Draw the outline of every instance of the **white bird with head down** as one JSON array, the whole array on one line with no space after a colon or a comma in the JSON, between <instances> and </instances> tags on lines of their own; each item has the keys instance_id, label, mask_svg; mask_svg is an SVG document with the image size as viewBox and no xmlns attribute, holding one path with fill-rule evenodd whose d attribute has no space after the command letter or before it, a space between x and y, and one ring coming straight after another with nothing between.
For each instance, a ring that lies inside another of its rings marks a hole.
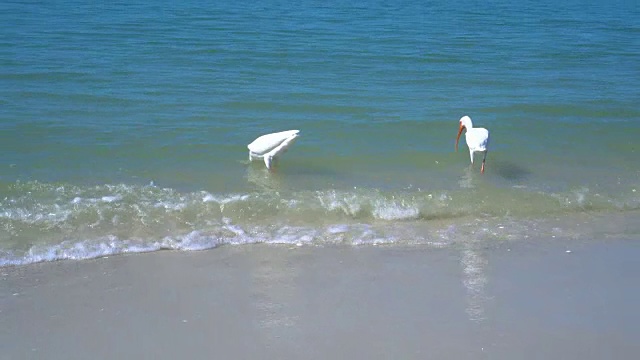
<instances>
[{"instance_id":1,"label":"white bird with head down","mask_svg":"<svg viewBox=\"0 0 640 360\"><path fill-rule=\"evenodd\" d=\"M489 140L489 130L482 128L474 128L470 116L463 116L459 121L459 129L456 140L455 146L456 152L458 148L459 139L464 129L466 129L465 139L470 153L471 164L473 165L474 159L474 152L484 152L481 169L481 173L484 173L486 157L487 156Z\"/></svg>"},{"instance_id":2,"label":"white bird with head down","mask_svg":"<svg viewBox=\"0 0 640 360\"><path fill-rule=\"evenodd\" d=\"M299 130L289 130L276 133L273 133L260 136L248 145L249 153L249 160L251 161L259 159L263 159L267 168L271 169L274 161L277 157L285 152L294 142L299 135Z\"/></svg>"}]
</instances>

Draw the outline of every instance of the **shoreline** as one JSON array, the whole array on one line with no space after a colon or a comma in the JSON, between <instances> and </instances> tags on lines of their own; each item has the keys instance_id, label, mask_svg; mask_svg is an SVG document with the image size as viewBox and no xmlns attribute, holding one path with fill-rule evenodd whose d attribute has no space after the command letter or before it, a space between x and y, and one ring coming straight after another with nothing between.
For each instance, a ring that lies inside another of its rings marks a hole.
<instances>
[{"instance_id":1,"label":"shoreline","mask_svg":"<svg viewBox=\"0 0 640 360\"><path fill-rule=\"evenodd\" d=\"M0 340L3 357L63 359L89 358L174 358L185 355L191 358L278 358L282 359L361 358L582 358L632 358L640 348L635 340L640 334L635 327L640 317L635 309L640 300L634 264L640 253L640 243L628 240L552 240L507 242L499 244L463 244L459 247L438 249L425 246L365 246L361 247L265 245L228 246L197 252L164 251L140 254L128 254L90 260L42 263L0 269Z\"/></svg>"},{"instance_id":2,"label":"shoreline","mask_svg":"<svg viewBox=\"0 0 640 360\"><path fill-rule=\"evenodd\" d=\"M60 241L49 244L32 244L29 248L14 252L10 249L0 250L0 269L46 262L69 261L80 261L132 254L138 254L168 251L180 251L189 252L218 249L222 247L266 244L274 246L331 247L350 246L354 247L369 246L422 246L439 248L444 247L472 247L482 243L490 246L521 241L535 243L542 241L584 241L590 239L640 239L640 210L614 211L588 211L569 214L550 214L545 217L531 217L515 218L508 216L479 218L470 216L422 221L385 221L371 222L363 221L327 222L306 227L297 222L275 226L265 224L243 225L227 222L211 229L198 229L155 238L120 238L112 234L104 237Z\"/></svg>"}]
</instances>

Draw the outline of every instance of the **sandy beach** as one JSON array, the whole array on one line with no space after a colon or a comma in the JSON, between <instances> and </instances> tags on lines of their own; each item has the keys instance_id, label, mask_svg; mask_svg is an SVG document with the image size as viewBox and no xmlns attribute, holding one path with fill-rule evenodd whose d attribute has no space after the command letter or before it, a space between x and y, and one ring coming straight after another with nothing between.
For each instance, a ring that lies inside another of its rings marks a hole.
<instances>
[{"instance_id":1,"label":"sandy beach","mask_svg":"<svg viewBox=\"0 0 640 360\"><path fill-rule=\"evenodd\" d=\"M640 349L637 305L640 301L637 283L636 260L640 255L638 242L623 240L577 242L567 241L505 243L489 247L436 249L422 246L309 247L254 245L221 248L198 252L164 252L124 255L85 261L65 261L2 268L0 291L0 357L4 359L129 359L140 358L173 359L182 357L196 359L226 358L241 359L421 359L425 358L468 359L604 359L633 358Z\"/></svg>"}]
</instances>

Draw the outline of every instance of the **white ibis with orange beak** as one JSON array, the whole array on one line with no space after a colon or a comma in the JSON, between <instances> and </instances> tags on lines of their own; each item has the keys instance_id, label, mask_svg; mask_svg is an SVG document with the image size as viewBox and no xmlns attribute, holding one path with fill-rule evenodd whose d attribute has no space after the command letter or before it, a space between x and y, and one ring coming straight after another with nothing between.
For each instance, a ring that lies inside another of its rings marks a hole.
<instances>
[{"instance_id":1,"label":"white ibis with orange beak","mask_svg":"<svg viewBox=\"0 0 640 360\"><path fill-rule=\"evenodd\" d=\"M290 130L263 135L257 138L248 145L249 153L249 160L252 161L258 159L263 159L267 169L271 169L274 161L277 157L287 151L288 147L292 145L299 134L299 130Z\"/></svg>"},{"instance_id":2,"label":"white ibis with orange beak","mask_svg":"<svg viewBox=\"0 0 640 360\"><path fill-rule=\"evenodd\" d=\"M455 146L456 152L458 148L459 139L464 129L466 129L465 139L470 153L471 164L473 165L474 159L474 152L484 152L481 169L481 173L484 173L486 157L487 156L489 140L489 131L484 128L474 128L470 116L463 116L459 121L459 129L456 140Z\"/></svg>"}]
</instances>

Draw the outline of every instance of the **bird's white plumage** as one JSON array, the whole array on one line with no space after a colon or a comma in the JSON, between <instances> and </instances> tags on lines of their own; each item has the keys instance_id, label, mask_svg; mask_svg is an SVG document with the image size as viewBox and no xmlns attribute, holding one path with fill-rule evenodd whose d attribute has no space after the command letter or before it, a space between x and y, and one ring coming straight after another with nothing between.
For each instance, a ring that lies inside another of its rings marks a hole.
<instances>
[{"instance_id":1,"label":"bird's white plumage","mask_svg":"<svg viewBox=\"0 0 640 360\"><path fill-rule=\"evenodd\" d=\"M285 152L294 142L299 135L299 130L289 130L276 133L266 134L257 138L248 145L249 153L249 160L263 159L267 168L271 169L273 160L278 156Z\"/></svg>"},{"instance_id":2,"label":"bird's white plumage","mask_svg":"<svg viewBox=\"0 0 640 360\"><path fill-rule=\"evenodd\" d=\"M481 172L484 172L484 163L488 149L489 141L489 131L484 128L474 128L470 116L464 116L459 120L460 126L458 137L458 139L463 129L466 129L465 138L470 154L471 165L474 161L474 152L484 152L483 164ZM457 146L457 139L456 141L456 148Z\"/></svg>"}]
</instances>

